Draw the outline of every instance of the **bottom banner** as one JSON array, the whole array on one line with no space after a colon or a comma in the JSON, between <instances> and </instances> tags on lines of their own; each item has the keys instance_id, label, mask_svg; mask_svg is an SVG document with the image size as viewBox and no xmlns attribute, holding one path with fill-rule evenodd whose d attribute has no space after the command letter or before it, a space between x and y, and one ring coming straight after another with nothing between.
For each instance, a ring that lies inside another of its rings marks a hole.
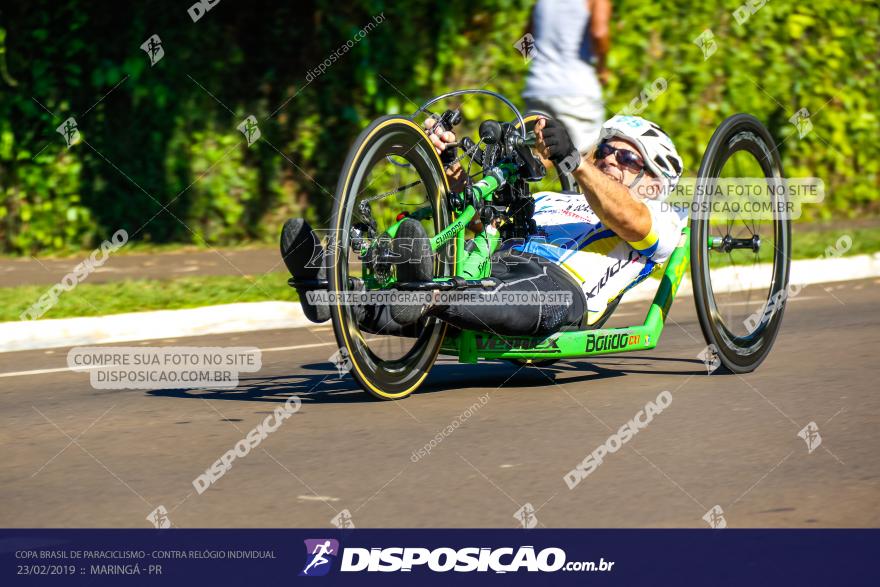
<instances>
[{"instance_id":1,"label":"bottom banner","mask_svg":"<svg viewBox=\"0 0 880 587\"><path fill-rule=\"evenodd\" d=\"M5 584L100 585L223 585L275 582L309 584L447 584L561 585L565 584L640 585L692 584L711 585L879 585L880 578L875 559L880 549L880 530L452 530L325 530L213 530L209 529L121 530L27 530L0 530L1 583Z\"/></svg>"}]
</instances>

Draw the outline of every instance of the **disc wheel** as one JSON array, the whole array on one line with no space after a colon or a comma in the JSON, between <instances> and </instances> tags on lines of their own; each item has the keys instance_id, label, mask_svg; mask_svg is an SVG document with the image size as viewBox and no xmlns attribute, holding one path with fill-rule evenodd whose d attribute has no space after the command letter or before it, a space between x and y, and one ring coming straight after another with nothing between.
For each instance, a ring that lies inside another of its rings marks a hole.
<instances>
[{"instance_id":1,"label":"disc wheel","mask_svg":"<svg viewBox=\"0 0 880 587\"><path fill-rule=\"evenodd\" d=\"M388 116L376 120L360 134L350 150L339 179L331 219L331 244L328 248L329 262L328 278L331 292L351 292L359 283L374 284L377 278L352 248L354 227L356 245L357 233L374 221L372 237L379 236L396 221L400 213L416 214L430 237L449 225L450 219L446 198L449 187L439 157L424 132L408 118ZM360 331L355 307L338 298L330 306L332 323L340 354L345 353L350 365L350 373L363 389L380 399L401 399L412 393L424 381L439 352L447 324L432 318L419 322L416 336L408 338ZM454 267L454 246L444 246L435 255L435 275L451 275Z\"/></svg>"},{"instance_id":2,"label":"disc wheel","mask_svg":"<svg viewBox=\"0 0 880 587\"><path fill-rule=\"evenodd\" d=\"M691 217L691 269L695 303L700 325L710 352L720 358L720 364L730 372L743 373L753 371L768 356L780 328L790 273L791 243L790 219L786 213L787 199L782 181L782 168L777 148L767 129L752 115L737 114L724 121L711 137L699 169ZM755 184L766 185L759 196L750 196L749 212L741 199L738 206L729 205L729 179L750 177Z\"/></svg>"}]
</instances>

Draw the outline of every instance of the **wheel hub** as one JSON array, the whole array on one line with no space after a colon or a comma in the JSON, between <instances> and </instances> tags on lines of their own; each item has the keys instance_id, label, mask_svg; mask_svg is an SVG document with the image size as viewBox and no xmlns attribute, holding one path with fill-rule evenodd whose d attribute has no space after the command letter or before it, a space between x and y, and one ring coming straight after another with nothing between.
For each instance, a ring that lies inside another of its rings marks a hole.
<instances>
[{"instance_id":1,"label":"wheel hub","mask_svg":"<svg viewBox=\"0 0 880 587\"><path fill-rule=\"evenodd\" d=\"M729 234L722 237L711 236L709 239L708 245L710 250L728 253L735 249L750 249L757 254L760 250L761 244L760 236L756 234L749 238L732 238Z\"/></svg>"}]
</instances>

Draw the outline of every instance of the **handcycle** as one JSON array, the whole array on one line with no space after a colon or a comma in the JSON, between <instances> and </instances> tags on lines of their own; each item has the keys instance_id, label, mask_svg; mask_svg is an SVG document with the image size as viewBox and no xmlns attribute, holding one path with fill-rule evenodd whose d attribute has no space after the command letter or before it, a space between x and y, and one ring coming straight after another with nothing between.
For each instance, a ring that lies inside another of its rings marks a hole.
<instances>
[{"instance_id":1,"label":"handcycle","mask_svg":"<svg viewBox=\"0 0 880 587\"><path fill-rule=\"evenodd\" d=\"M389 115L376 119L355 140L342 167L331 218L326 257L327 280L297 285L324 287L339 294L329 308L340 355L361 387L378 399L403 399L420 387L440 354L456 356L461 363L476 363L480 360L508 360L517 364L545 367L559 360L653 349L658 343L671 306L689 265L697 314L708 351L725 372L742 373L753 371L767 356L780 328L789 278L791 249L791 220L775 211L769 223L713 217L711 212L694 216L683 230L679 244L663 268L657 291L641 324L611 328L603 327L621 297L609 301L607 315L590 327L560 331L544 337L510 336L454 328L434 317L422 318L416 336L407 339L361 332L352 305L344 302L346 292L364 291L448 292L492 287L490 259L503 240L527 238L535 232L533 188L575 192L579 189L569 170L547 167L533 151L535 123L542 113L522 113L505 96L486 90L457 90L430 99L410 116ZM770 132L752 115L735 114L721 123L712 136L702 158L694 192L694 209L712 210L713 186L724 175L750 173L772 184L782 184L782 166ZM465 136L457 142L467 160L467 188L460 192L451 191L442 161L416 118L427 114L449 131L461 122L461 110L449 109L438 116L429 109L438 102L467 95L490 96L513 113L511 121L485 120L479 125L478 142ZM434 279L428 282L398 281L389 244L406 217L420 221L428 233L434 257ZM466 240L467 227L478 217L484 226L499 216L502 222L496 235L483 230ZM766 190L775 210L784 210L785 191ZM748 287L730 281L751 260ZM741 310L752 312L757 306L761 320L741 321L734 316Z\"/></svg>"}]
</instances>

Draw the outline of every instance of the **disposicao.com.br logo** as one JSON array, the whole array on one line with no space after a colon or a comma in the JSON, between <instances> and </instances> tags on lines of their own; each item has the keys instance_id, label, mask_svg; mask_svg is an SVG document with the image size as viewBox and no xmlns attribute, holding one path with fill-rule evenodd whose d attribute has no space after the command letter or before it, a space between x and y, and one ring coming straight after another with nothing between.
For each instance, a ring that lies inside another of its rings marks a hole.
<instances>
[{"instance_id":1,"label":"disposicao.com.br logo","mask_svg":"<svg viewBox=\"0 0 880 587\"><path fill-rule=\"evenodd\" d=\"M443 547L431 549L419 547L397 547L371 548L347 547L343 548L339 572L410 572L414 570L428 570L434 572L481 572L508 573L521 571L532 572L579 571L611 571L615 563L602 558L598 561L566 561L566 553L562 548L550 547L538 551L532 546L522 546L517 548L509 547L490 548L486 547L473 547L457 548ZM327 574L339 551L338 542L330 539L306 540L307 560L301 576L315 576Z\"/></svg>"}]
</instances>

